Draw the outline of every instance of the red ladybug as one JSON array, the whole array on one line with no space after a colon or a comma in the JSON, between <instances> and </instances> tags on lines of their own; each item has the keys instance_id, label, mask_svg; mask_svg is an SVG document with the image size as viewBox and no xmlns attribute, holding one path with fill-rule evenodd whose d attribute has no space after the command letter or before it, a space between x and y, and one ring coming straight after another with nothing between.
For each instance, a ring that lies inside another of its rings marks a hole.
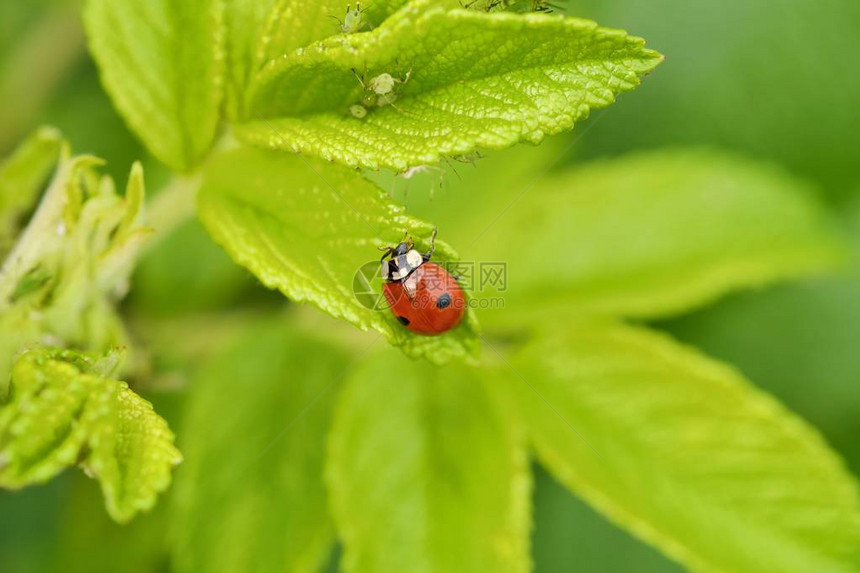
<instances>
[{"instance_id":1,"label":"red ladybug","mask_svg":"<svg viewBox=\"0 0 860 573\"><path fill-rule=\"evenodd\" d=\"M442 267L429 261L434 251L436 230L434 229L431 239L431 249L424 255L415 250L411 239L400 242L396 247L382 247L385 252L381 259L382 275L386 282L383 287L383 293L392 311L400 322L409 330L418 334L434 336L441 334L457 326L465 313L466 301L463 291L455 278Z\"/></svg>"}]
</instances>

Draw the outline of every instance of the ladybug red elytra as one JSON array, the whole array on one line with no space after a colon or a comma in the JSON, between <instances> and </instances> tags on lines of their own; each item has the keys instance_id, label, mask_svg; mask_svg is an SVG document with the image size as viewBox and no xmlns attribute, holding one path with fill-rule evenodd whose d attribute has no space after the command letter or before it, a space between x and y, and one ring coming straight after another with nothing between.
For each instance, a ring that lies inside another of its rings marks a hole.
<instances>
[{"instance_id":1,"label":"ladybug red elytra","mask_svg":"<svg viewBox=\"0 0 860 573\"><path fill-rule=\"evenodd\" d=\"M450 330L459 324L466 310L466 298L455 277L442 267L429 261L435 249L436 229L431 236L431 249L423 255L416 250L410 237L393 247L381 247L385 252L381 258L382 276L386 281L383 287L383 293L392 311L399 321L409 330L418 334L434 336Z\"/></svg>"}]
</instances>

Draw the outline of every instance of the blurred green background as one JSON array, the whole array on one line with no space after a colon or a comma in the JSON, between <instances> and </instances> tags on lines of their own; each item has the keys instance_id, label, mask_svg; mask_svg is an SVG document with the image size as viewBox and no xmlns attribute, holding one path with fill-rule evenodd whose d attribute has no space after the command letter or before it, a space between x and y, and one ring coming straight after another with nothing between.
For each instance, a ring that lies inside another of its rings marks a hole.
<instances>
[{"instance_id":1,"label":"blurred green background","mask_svg":"<svg viewBox=\"0 0 860 573\"><path fill-rule=\"evenodd\" d=\"M634 150L708 145L772 163L810 182L860 244L860 112L860 75L851 70L860 30L860 3L855 0L724 0L718 3L681 0L568 0L565 11L640 35L668 59L642 87L571 133L546 145L546 154L556 153L587 128L587 132L555 168ZM820 429L856 474L860 472L860 309L860 266L833 276L734 295L706 309L656 325L713 356L730 363ZM157 189L167 174L130 135L99 85L96 69L87 54L75 2L10 0L0 4L0 152L4 154L24 135L39 124L57 125L78 152L90 152L108 159L108 171L122 182L133 159L144 158L148 189ZM282 304L280 297L266 292L211 244L199 224L185 224L141 266L127 307L141 338L153 351L152 377L144 391L175 429L182 409L181 380L210 355L258 311ZM167 502L123 528L106 517L96 486L75 471L48 484L12 494L0 492L0 570L5 571L169 571L164 541ZM535 489L534 552L537 572L676 571L679 567L610 524L564 490L540 470ZM210 339L179 346L183 329L206 323L207 313L226 306L233 309ZM448 177L452 187L436 193L436 202L456 191L456 177ZM409 194L426 195L426 188L414 184ZM512 152L536 156L533 149Z\"/></svg>"}]
</instances>

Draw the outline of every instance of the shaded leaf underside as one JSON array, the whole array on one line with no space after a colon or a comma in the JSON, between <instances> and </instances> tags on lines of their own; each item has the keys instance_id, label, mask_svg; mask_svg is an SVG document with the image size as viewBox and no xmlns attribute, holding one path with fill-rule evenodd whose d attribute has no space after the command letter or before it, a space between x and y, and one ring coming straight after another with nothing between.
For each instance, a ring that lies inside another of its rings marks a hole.
<instances>
[{"instance_id":1,"label":"shaded leaf underside","mask_svg":"<svg viewBox=\"0 0 860 573\"><path fill-rule=\"evenodd\" d=\"M186 462L177 478L174 500L173 563L178 571L190 573L236 571L317 571L327 557L335 538L322 478L326 436L337 386L348 361L341 350L277 318L250 327L238 342L207 365L195 379L191 387L183 431Z\"/></svg>"},{"instance_id":2,"label":"shaded leaf underside","mask_svg":"<svg viewBox=\"0 0 860 573\"><path fill-rule=\"evenodd\" d=\"M497 191L488 199L490 214L514 205L476 241L471 255L479 260L505 260L508 282L503 311L481 314L487 324L523 325L589 314L651 318L666 316L705 304L728 292L833 269L846 259L846 248L834 222L823 207L811 198L813 190L782 171L729 154L706 150L662 150L598 162L543 178L529 187L529 193L511 203L510 195L521 189Z\"/></svg>"},{"instance_id":3,"label":"shaded leaf underside","mask_svg":"<svg viewBox=\"0 0 860 573\"><path fill-rule=\"evenodd\" d=\"M326 475L332 501L332 510L344 545L343 568L347 572L364 573L399 571L430 573L456 571L475 573L526 573L530 564L528 537L530 502L530 479L528 461L519 426L510 420L481 380L464 367L452 365L441 370L424 363L417 363L389 350L363 362L351 376L341 396L331 433ZM409 372L401 376L391 376L391 372Z\"/></svg>"}]
</instances>

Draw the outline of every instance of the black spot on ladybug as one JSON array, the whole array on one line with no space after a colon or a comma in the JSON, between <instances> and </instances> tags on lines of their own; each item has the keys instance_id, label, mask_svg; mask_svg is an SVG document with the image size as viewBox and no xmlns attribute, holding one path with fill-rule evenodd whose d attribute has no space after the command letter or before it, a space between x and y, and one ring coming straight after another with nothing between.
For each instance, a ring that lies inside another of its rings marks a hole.
<instances>
[{"instance_id":1,"label":"black spot on ladybug","mask_svg":"<svg viewBox=\"0 0 860 573\"><path fill-rule=\"evenodd\" d=\"M410 324L410 320L407 318L403 316L397 316L397 318L404 326L408 326Z\"/></svg>"},{"instance_id":2,"label":"black spot on ladybug","mask_svg":"<svg viewBox=\"0 0 860 573\"><path fill-rule=\"evenodd\" d=\"M452 299L450 293L446 293L437 298L436 303L437 308L441 310L446 308L451 305Z\"/></svg>"}]
</instances>

